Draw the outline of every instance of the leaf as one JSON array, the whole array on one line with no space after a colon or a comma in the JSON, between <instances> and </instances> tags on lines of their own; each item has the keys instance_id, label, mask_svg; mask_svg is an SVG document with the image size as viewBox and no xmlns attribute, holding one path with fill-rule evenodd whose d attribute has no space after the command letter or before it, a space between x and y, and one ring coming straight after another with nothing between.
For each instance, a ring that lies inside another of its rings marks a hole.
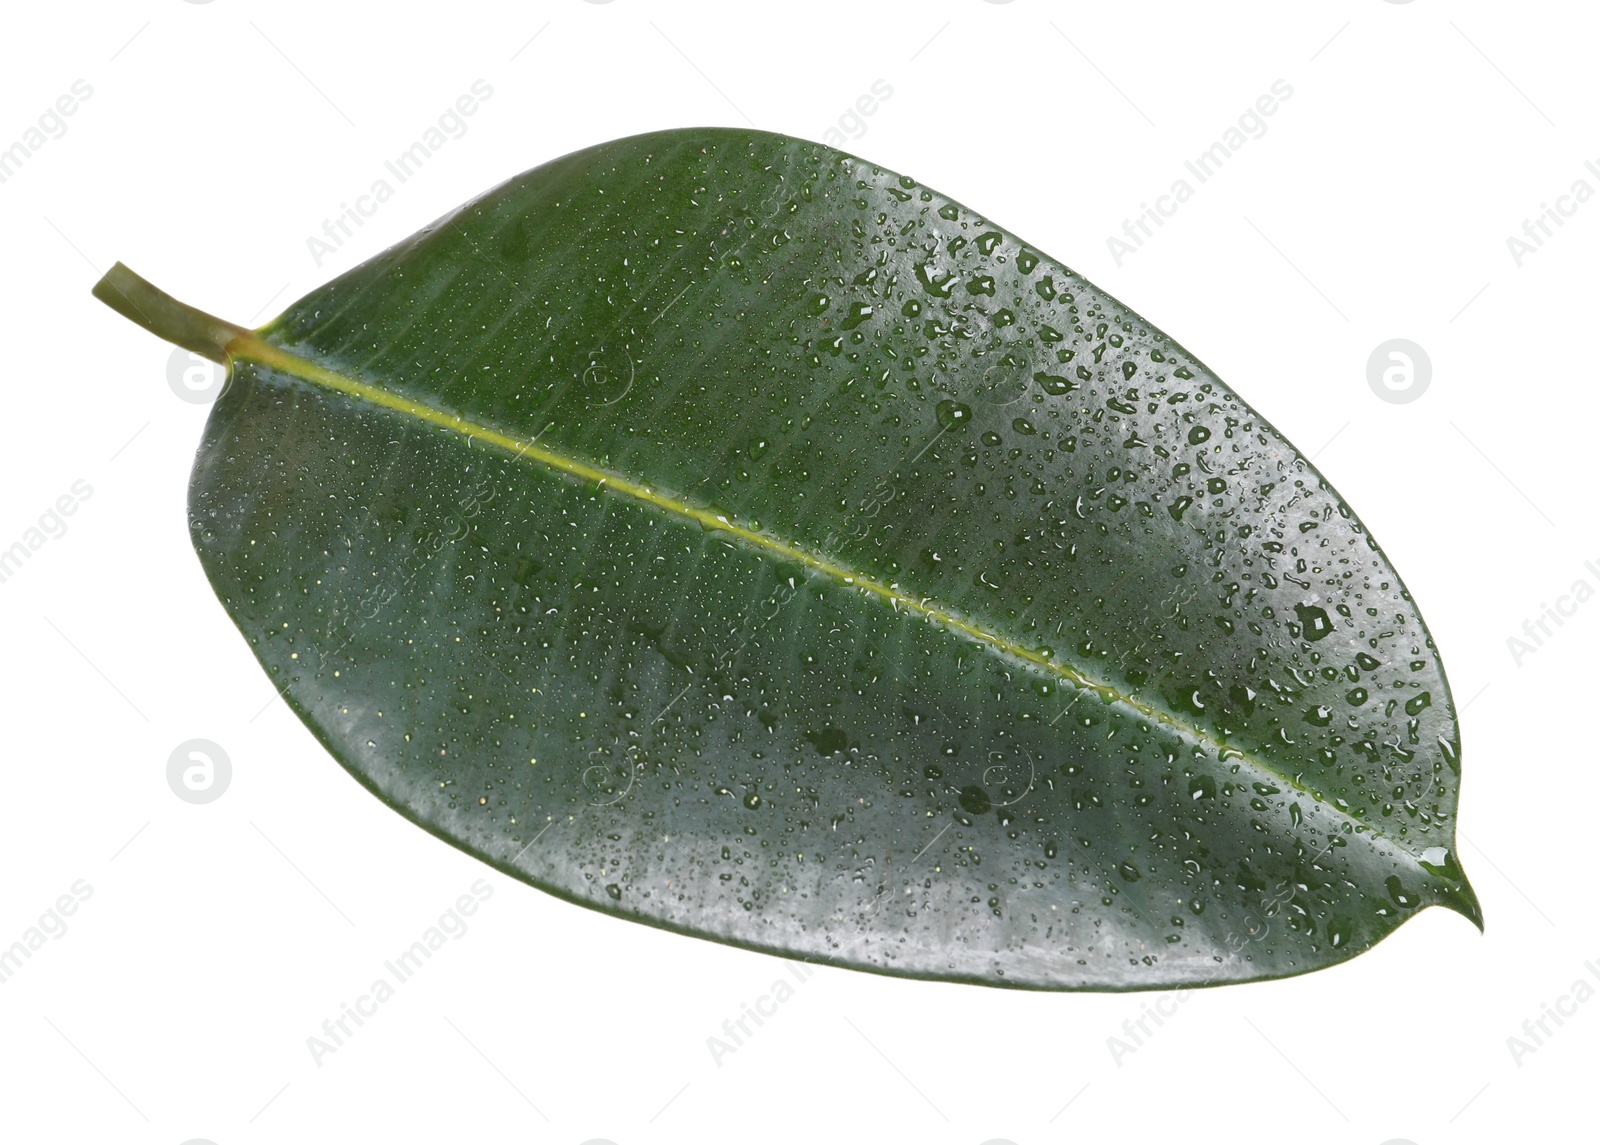
<instances>
[{"instance_id":1,"label":"leaf","mask_svg":"<svg viewBox=\"0 0 1600 1145\"><path fill-rule=\"evenodd\" d=\"M177 304L119 265L96 293L144 326L231 364L192 472L190 527L209 580L284 698L352 775L405 817L499 869L580 905L739 946L892 974L1041 989L1136 989L1278 978L1359 954L1430 903L1482 921L1453 845L1460 753L1455 710L1433 642L1403 584L1366 530L1305 457L1183 348L1083 278L972 211L910 180L825 147L758 132L695 128L622 139L572 154L513 179L320 289L254 335Z\"/></svg>"}]
</instances>

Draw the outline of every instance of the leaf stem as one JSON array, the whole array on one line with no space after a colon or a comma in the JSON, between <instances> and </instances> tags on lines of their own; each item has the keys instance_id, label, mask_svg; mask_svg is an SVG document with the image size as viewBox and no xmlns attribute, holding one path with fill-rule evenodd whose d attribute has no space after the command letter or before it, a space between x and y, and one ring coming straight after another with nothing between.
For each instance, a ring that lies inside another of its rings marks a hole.
<instances>
[{"instance_id":1,"label":"leaf stem","mask_svg":"<svg viewBox=\"0 0 1600 1145\"><path fill-rule=\"evenodd\" d=\"M122 315L165 340L219 363L227 363L230 343L241 336L248 336L250 332L181 302L162 291L118 261L93 287L94 296Z\"/></svg>"}]
</instances>

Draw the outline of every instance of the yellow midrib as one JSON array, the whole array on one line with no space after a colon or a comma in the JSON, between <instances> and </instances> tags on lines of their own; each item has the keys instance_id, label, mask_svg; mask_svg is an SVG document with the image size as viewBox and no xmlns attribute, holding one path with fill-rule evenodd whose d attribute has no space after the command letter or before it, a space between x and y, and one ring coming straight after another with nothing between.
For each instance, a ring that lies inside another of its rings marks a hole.
<instances>
[{"instance_id":1,"label":"yellow midrib","mask_svg":"<svg viewBox=\"0 0 1600 1145\"><path fill-rule=\"evenodd\" d=\"M720 515L661 493L621 475L423 403L412 400L332 370L262 340L256 333L244 332L226 343L227 353L437 426L493 445L561 472L596 484L700 525L708 531L723 532L763 551L790 560L889 602L892 607L925 617L1079 687L1088 688L1218 751L1237 755L1262 772L1308 796L1332 812L1376 836L1388 838L1383 832L1316 795L1297 781L1200 728L1127 693L1087 677L1075 669L988 630L955 613L903 593L897 585L880 582L833 561L734 522Z\"/></svg>"}]
</instances>

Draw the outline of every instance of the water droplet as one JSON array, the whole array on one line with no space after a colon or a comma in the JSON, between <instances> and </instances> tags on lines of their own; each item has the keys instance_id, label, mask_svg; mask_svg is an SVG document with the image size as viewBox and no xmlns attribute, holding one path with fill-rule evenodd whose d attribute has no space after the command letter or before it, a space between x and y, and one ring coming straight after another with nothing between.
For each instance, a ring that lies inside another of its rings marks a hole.
<instances>
[{"instance_id":1,"label":"water droplet","mask_svg":"<svg viewBox=\"0 0 1600 1145\"><path fill-rule=\"evenodd\" d=\"M805 737L817 750L820 755L827 756L844 752L848 746L848 738L845 732L837 728L827 727L816 732L808 733Z\"/></svg>"},{"instance_id":2,"label":"water droplet","mask_svg":"<svg viewBox=\"0 0 1600 1145\"><path fill-rule=\"evenodd\" d=\"M963 788L959 794L959 802L964 809L971 814L978 815L987 813L992 807L991 800L983 788L975 785Z\"/></svg>"},{"instance_id":3,"label":"water droplet","mask_svg":"<svg viewBox=\"0 0 1600 1145\"><path fill-rule=\"evenodd\" d=\"M948 274L941 278L936 277L931 263L924 263L917 266L915 271L918 279L926 293L936 297L949 297L955 278L954 273Z\"/></svg>"},{"instance_id":4,"label":"water droplet","mask_svg":"<svg viewBox=\"0 0 1600 1145\"><path fill-rule=\"evenodd\" d=\"M944 429L949 430L970 423L972 412L969 406L949 399L939 401L936 407L936 416L939 423Z\"/></svg>"},{"instance_id":5,"label":"water droplet","mask_svg":"<svg viewBox=\"0 0 1600 1145\"><path fill-rule=\"evenodd\" d=\"M854 329L864 323L875 312L872 305L860 302L855 302L850 304L840 324L841 328L845 330Z\"/></svg>"},{"instance_id":6,"label":"water droplet","mask_svg":"<svg viewBox=\"0 0 1600 1145\"><path fill-rule=\"evenodd\" d=\"M1296 604L1294 607L1303 629L1304 638L1308 641L1313 642L1320 640L1330 634L1333 630L1331 620L1327 612L1319 606Z\"/></svg>"},{"instance_id":7,"label":"water droplet","mask_svg":"<svg viewBox=\"0 0 1600 1145\"><path fill-rule=\"evenodd\" d=\"M1421 901L1420 897L1406 890L1397 876L1391 875L1386 880L1385 885L1391 900L1398 906L1404 908L1412 908L1420 905Z\"/></svg>"},{"instance_id":8,"label":"water droplet","mask_svg":"<svg viewBox=\"0 0 1600 1145\"><path fill-rule=\"evenodd\" d=\"M1420 865L1431 874L1454 881L1461 881L1464 877L1458 862L1450 851L1443 847L1432 847L1424 851L1419 858Z\"/></svg>"}]
</instances>

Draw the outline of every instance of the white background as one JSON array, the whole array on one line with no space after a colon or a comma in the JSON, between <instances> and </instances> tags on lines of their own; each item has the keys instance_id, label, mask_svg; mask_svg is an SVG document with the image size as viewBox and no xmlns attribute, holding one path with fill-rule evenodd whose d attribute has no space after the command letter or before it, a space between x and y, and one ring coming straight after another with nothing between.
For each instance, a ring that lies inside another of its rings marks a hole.
<instances>
[{"instance_id":1,"label":"white background","mask_svg":"<svg viewBox=\"0 0 1600 1145\"><path fill-rule=\"evenodd\" d=\"M1596 564L1594 331L1600 198L1517 265L1505 240L1581 177L1600 190L1592 5L1355 1L1308 4L913 4L458 3L430 5L128 1L11 7L0 79L0 148L15 142L79 78L94 92L0 189L0 310L6 317L0 549L19 539L80 478L94 493L1 589L6 789L0 817L0 947L16 940L80 878L93 894L0 991L0 1135L15 1141L670 1141L1094 1141L1504 1142L1590 1134L1600 1000L1586 1002L1520 1061L1506 1042L1600 963L1594 904L1595 673L1600 603L1587 603L1519 666L1506 641ZM1020 993L819 969L741 1049L715 1064L705 1041L785 970L778 960L599 916L502 877L406 823L357 786L281 704L206 584L186 536L185 482L207 410L168 387L169 348L90 299L89 286L117 258L184 299L235 321L257 325L300 295L502 179L578 147L645 130L715 122L822 138L878 79L893 89L843 146L967 202L1108 289L1189 347L1315 459L1376 534L1422 605L1463 708L1462 859L1483 900L1488 932L1433 909L1354 962L1293 980L1193 992L1138 1050L1115 1061L1106 1043L1155 996ZM333 1055L314 1065L306 1042L479 877L494 889L470 925ZM494 94L436 157L319 267L306 243L478 79ZM1280 78L1294 95L1137 253L1116 262L1106 242ZM1432 360L1431 388L1409 405L1382 401L1367 384L1368 354L1395 336L1415 340ZM168 754L195 736L224 746L234 778L213 804L185 804L166 785Z\"/></svg>"}]
</instances>

